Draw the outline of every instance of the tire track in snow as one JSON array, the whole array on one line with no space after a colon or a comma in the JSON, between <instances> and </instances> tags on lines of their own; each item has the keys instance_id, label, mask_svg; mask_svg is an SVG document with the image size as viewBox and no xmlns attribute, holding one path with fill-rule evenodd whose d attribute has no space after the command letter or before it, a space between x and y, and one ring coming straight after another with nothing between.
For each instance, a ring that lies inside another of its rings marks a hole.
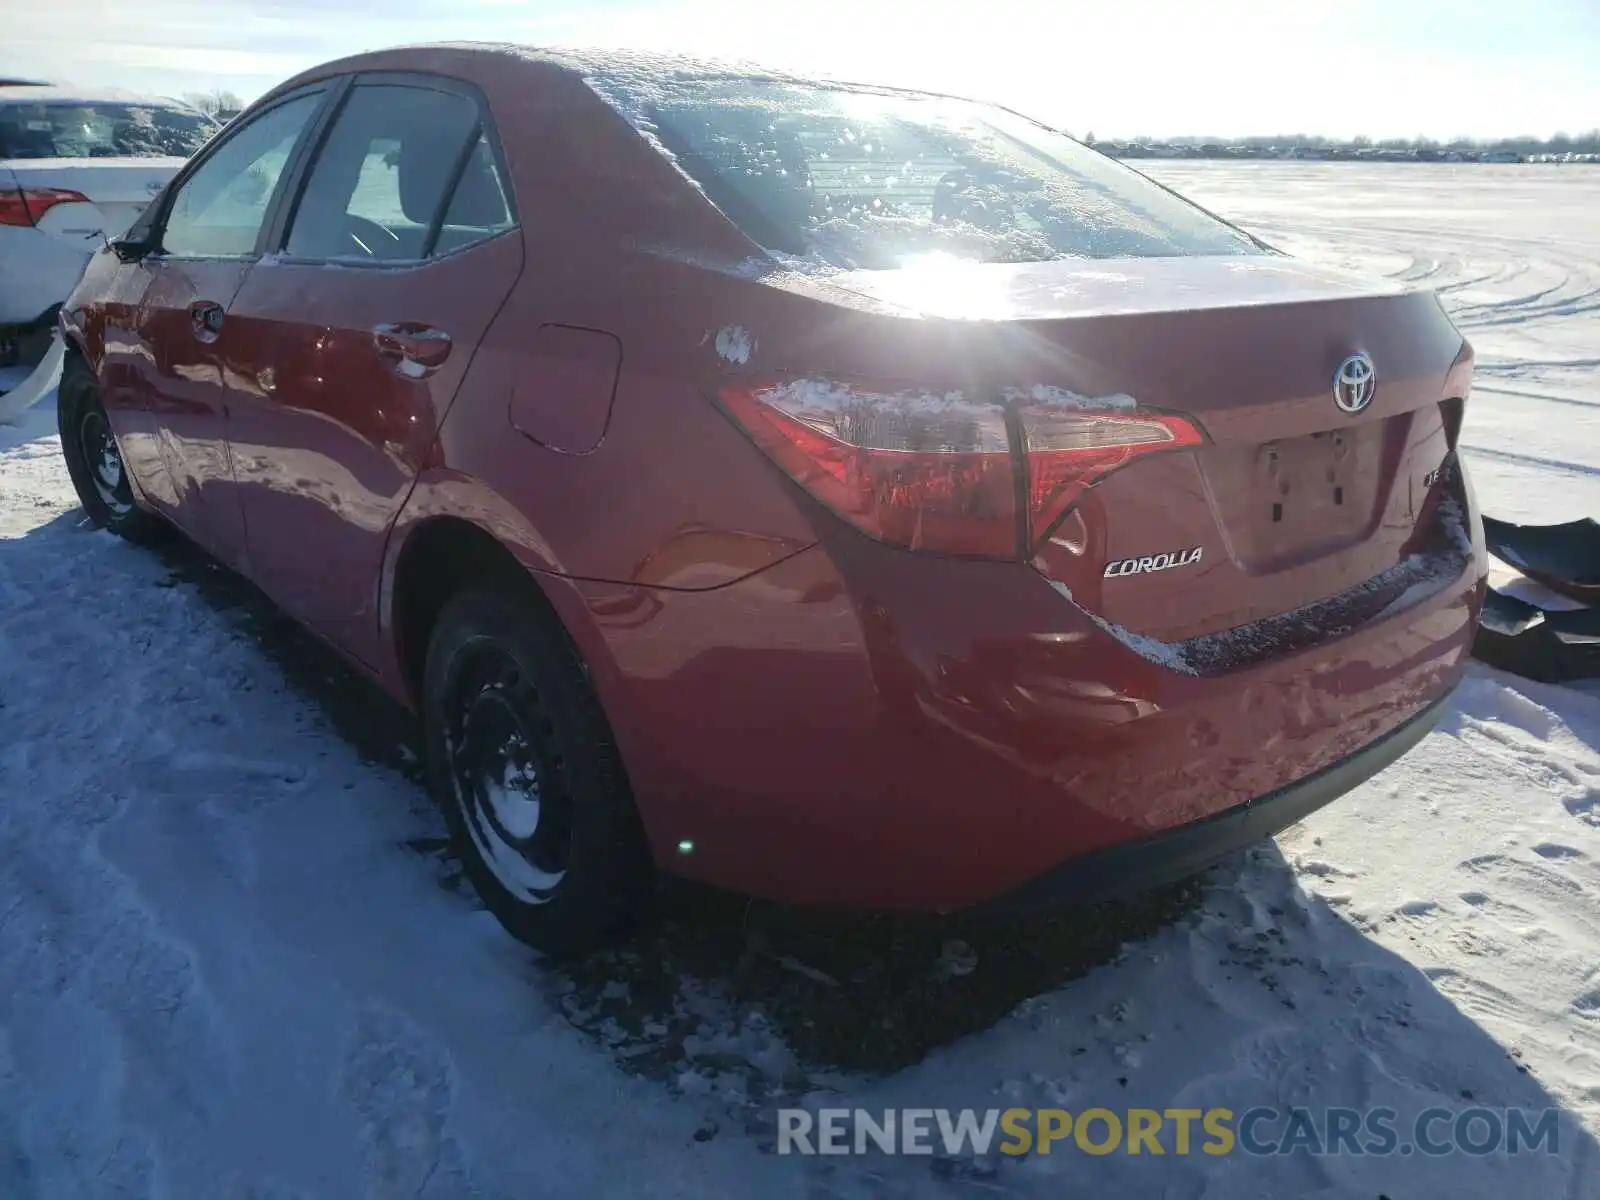
<instances>
[{"instance_id":1,"label":"tire track in snow","mask_svg":"<svg viewBox=\"0 0 1600 1200\"><path fill-rule=\"evenodd\" d=\"M1472 390L1474 395L1481 393L1508 396L1557 404L1574 406L1592 411L1600 408L1600 402L1573 397L1556 396L1540 392L1532 392L1501 387L1489 386L1474 382Z\"/></svg>"},{"instance_id":2,"label":"tire track in snow","mask_svg":"<svg viewBox=\"0 0 1600 1200\"><path fill-rule=\"evenodd\" d=\"M1498 448L1485 446L1464 440L1461 445L1469 454L1485 456L1507 462L1531 466L1562 473L1583 476L1600 476L1600 467L1534 455L1519 453Z\"/></svg>"},{"instance_id":3,"label":"tire track in snow","mask_svg":"<svg viewBox=\"0 0 1600 1200\"><path fill-rule=\"evenodd\" d=\"M139 1128L142 1112L155 1109L181 1115L181 1124L197 1132L214 1110L215 1096L231 1086L234 1067L219 1029L222 1023L191 948L170 936L142 905L131 882L107 864L98 849L103 829L113 828L122 803L90 779L83 782L78 805L54 807L47 822L13 808L4 827L0 893L8 936L0 939L0 974L14 982L0 1004L0 1026L14 1028L19 1018L62 1003L91 1007L107 1035L98 1064L102 1082L129 1127ZM134 1158L159 1171L160 1149L153 1144ZM108 1190L110 1178L96 1172Z\"/></svg>"},{"instance_id":4,"label":"tire track in snow","mask_svg":"<svg viewBox=\"0 0 1600 1200\"><path fill-rule=\"evenodd\" d=\"M1528 170L1505 186L1522 200L1517 214L1541 212L1541 203L1559 201L1566 224L1558 235L1546 220L1529 220L1463 206L1442 222L1426 211L1438 200L1432 190L1372 186L1387 168L1272 165L1251 173L1213 164L1202 165L1155 164L1155 174L1289 250L1336 265L1436 289L1461 329L1487 337L1541 331L1556 323L1600 314L1600 240L1583 221L1597 194L1592 172ZM1286 207L1272 188L1261 189L1263 175L1295 180L1296 207Z\"/></svg>"},{"instance_id":5,"label":"tire track in snow","mask_svg":"<svg viewBox=\"0 0 1600 1200\"><path fill-rule=\"evenodd\" d=\"M212 837L174 838L159 867L168 874L194 869L193 850L215 844L221 869L242 880L248 876L247 843L233 834L228 819L204 811L220 797L248 797L256 786L225 762L176 750L170 729L217 731L205 698L235 689L247 648L209 628L192 595L142 586L163 573L158 560L68 522L40 531L22 586L41 599L0 621L0 696L6 697L8 745L0 760L0 972L11 984L0 998L0 1028L34 1043L40 1029L75 1013L77 1074L64 1092L51 1057L12 1056L21 1101L0 1103L0 1114L27 1114L17 1137L44 1165L37 1171L42 1195L98 1197L189 1191L196 1170L243 1197L275 1190L206 1160L212 1128L243 1082L229 1020L207 980L207 964L195 945L176 935L126 854L152 822L202 823ZM62 645L55 597L75 595L85 573L99 570L139 590L139 603L118 606L118 620L76 625L77 644ZM209 673L117 671L117 662L184 645L209 656ZM63 710L32 689L54 690L63 674L89 682L79 705ZM212 769L209 796L197 802L194 775ZM122 1130L110 1146L96 1139L101 1129ZM183 1160L179 1175L169 1173L169 1159Z\"/></svg>"},{"instance_id":6,"label":"tire track in snow","mask_svg":"<svg viewBox=\"0 0 1600 1200\"><path fill-rule=\"evenodd\" d=\"M476 1194L462 1148L447 1126L454 1106L455 1083L449 1055L397 1012L369 1006L359 1014L339 1079L339 1094L358 1116L362 1152L371 1200L412 1197L446 1200Z\"/></svg>"},{"instance_id":7,"label":"tire track in snow","mask_svg":"<svg viewBox=\"0 0 1600 1200\"><path fill-rule=\"evenodd\" d=\"M1405 284L1427 284L1445 298L1454 320L1465 329L1479 329L1600 312L1600 260L1575 252L1570 258L1550 258L1548 245L1514 237L1481 236L1477 249L1499 255L1494 259L1464 257L1453 251L1451 235L1403 225L1356 229L1344 225L1310 222L1293 227L1293 236L1303 243L1295 249L1316 258L1337 258L1355 246L1370 256L1387 255L1397 243L1410 248L1411 264L1399 271L1375 271ZM1468 297L1466 292L1500 285L1514 285L1509 294L1480 300ZM1436 243L1442 248L1416 250ZM1515 285L1525 279L1528 283L1519 289Z\"/></svg>"}]
</instances>

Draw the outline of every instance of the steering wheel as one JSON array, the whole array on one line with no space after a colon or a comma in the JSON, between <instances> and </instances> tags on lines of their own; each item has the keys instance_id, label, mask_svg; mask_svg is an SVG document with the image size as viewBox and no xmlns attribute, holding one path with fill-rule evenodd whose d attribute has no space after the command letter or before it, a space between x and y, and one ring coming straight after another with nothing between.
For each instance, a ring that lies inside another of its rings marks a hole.
<instances>
[{"instance_id":1,"label":"steering wheel","mask_svg":"<svg viewBox=\"0 0 1600 1200\"><path fill-rule=\"evenodd\" d=\"M351 241L366 255L373 258L381 259L404 256L396 252L401 246L400 238L392 230L367 218L348 213L344 215L348 226L346 231Z\"/></svg>"}]
</instances>

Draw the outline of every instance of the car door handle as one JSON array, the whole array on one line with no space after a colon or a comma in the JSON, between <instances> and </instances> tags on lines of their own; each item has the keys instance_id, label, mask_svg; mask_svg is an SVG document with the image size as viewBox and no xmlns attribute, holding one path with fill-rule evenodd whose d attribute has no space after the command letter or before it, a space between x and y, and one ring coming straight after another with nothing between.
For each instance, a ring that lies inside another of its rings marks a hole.
<instances>
[{"instance_id":1,"label":"car door handle","mask_svg":"<svg viewBox=\"0 0 1600 1200\"><path fill-rule=\"evenodd\" d=\"M225 311L222 305L209 300L197 300L188 305L191 333L200 341L209 343L216 340L223 326Z\"/></svg>"},{"instance_id":2,"label":"car door handle","mask_svg":"<svg viewBox=\"0 0 1600 1200\"><path fill-rule=\"evenodd\" d=\"M397 373L410 378L419 378L433 372L447 360L454 343L446 332L420 323L403 322L376 326L372 332L374 347L380 360Z\"/></svg>"}]
</instances>

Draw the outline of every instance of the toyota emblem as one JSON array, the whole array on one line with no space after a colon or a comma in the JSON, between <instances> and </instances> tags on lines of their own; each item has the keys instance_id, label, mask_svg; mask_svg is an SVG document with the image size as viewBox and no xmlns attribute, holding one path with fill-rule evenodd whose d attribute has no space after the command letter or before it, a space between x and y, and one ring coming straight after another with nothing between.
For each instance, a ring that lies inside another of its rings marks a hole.
<instances>
[{"instance_id":1,"label":"toyota emblem","mask_svg":"<svg viewBox=\"0 0 1600 1200\"><path fill-rule=\"evenodd\" d=\"M1333 396L1335 404L1341 411L1352 414L1360 412L1370 405L1376 393L1376 374L1373 362L1366 353L1357 353L1347 358L1340 363L1333 380Z\"/></svg>"}]
</instances>

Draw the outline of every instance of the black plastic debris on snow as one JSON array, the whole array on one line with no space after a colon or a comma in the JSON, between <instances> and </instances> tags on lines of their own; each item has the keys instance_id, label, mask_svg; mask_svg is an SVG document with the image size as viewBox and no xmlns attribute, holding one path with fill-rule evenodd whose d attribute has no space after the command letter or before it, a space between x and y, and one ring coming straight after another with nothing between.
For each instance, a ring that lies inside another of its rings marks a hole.
<instances>
[{"instance_id":1,"label":"black plastic debris on snow","mask_svg":"<svg viewBox=\"0 0 1600 1200\"><path fill-rule=\"evenodd\" d=\"M1600 524L1589 518L1555 525L1519 525L1484 516L1483 521L1486 545L1491 554L1519 570L1522 574L1561 595L1592 605L1600 604Z\"/></svg>"},{"instance_id":2,"label":"black plastic debris on snow","mask_svg":"<svg viewBox=\"0 0 1600 1200\"><path fill-rule=\"evenodd\" d=\"M1488 665L1540 682L1559 683L1600 676L1600 609L1550 611L1490 588L1487 593L1481 621L1473 646L1473 655Z\"/></svg>"}]
</instances>

